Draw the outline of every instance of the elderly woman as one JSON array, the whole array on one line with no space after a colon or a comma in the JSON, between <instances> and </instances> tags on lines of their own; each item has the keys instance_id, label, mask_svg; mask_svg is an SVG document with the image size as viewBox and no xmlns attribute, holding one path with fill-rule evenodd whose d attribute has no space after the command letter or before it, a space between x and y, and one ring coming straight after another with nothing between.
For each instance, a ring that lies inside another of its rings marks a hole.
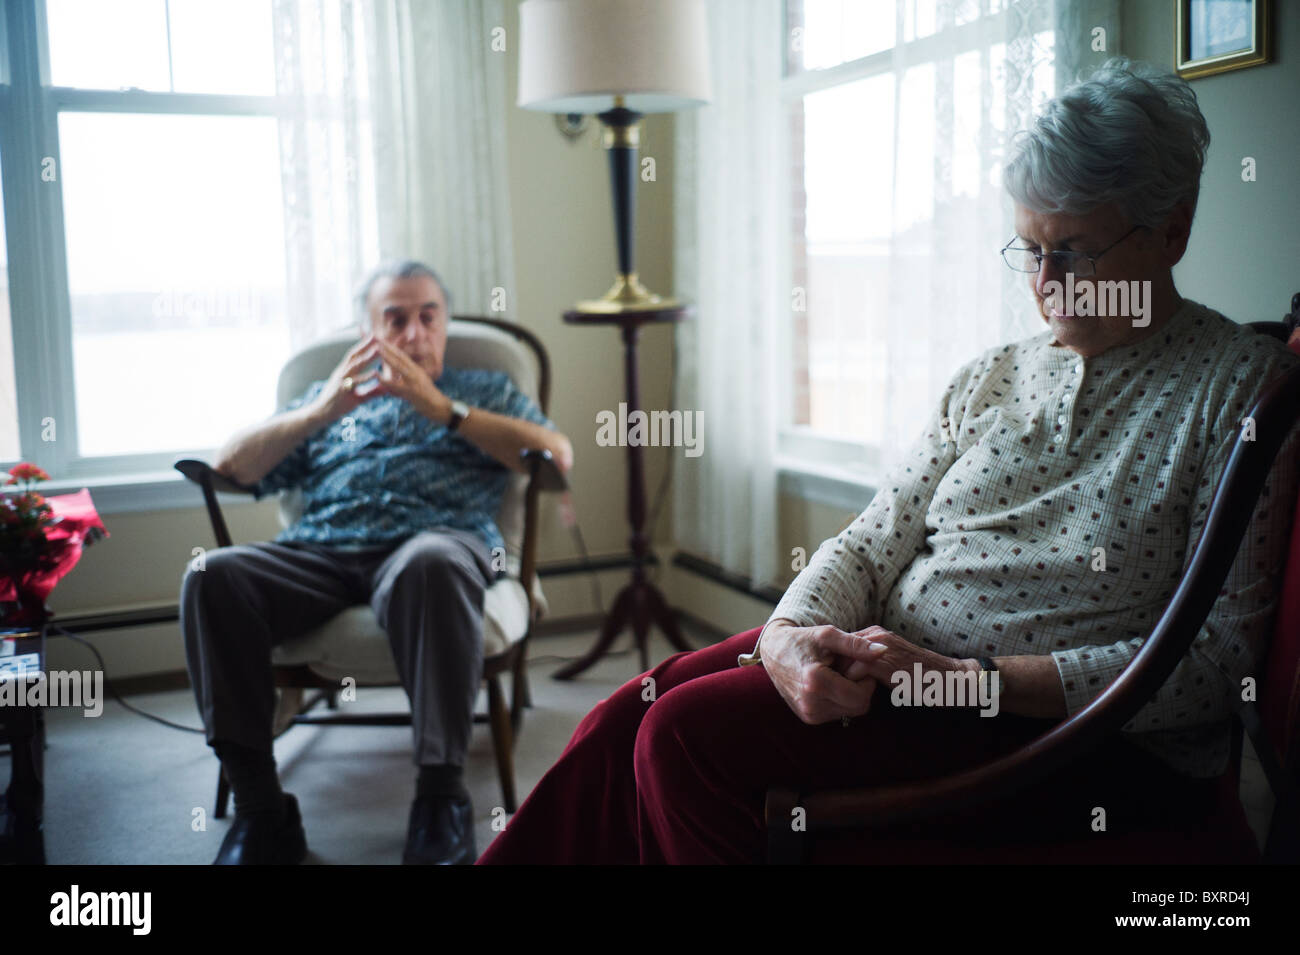
<instances>
[{"instance_id":1,"label":"elderly woman","mask_svg":"<svg viewBox=\"0 0 1300 955\"><path fill-rule=\"evenodd\" d=\"M1171 271L1186 251L1209 134L1190 88L1172 76L1119 60L1055 99L1016 144L1003 180L1015 202L1015 237L1002 252L1007 265L1025 274L1048 329L1035 337L987 351L955 373L916 443L854 523L822 546L782 599L756 641L753 630L701 651L674 656L598 704L481 862L743 862L763 859L763 795L768 786L852 787L935 777L979 765L1016 748L1087 705L1127 666L1161 615L1195 546L1241 423L1267 382L1297 361L1283 346L1177 294ZM1285 443L1228 579L1199 635L1168 681L1123 730L1086 758L998 805L925 823L927 832L1028 840L1093 831L1094 807L1104 807L1111 833L1157 818L1174 817L1228 767L1229 717L1266 645L1295 486L1297 431ZM997 669L985 687L998 692L958 708L940 692L920 692L953 674ZM1112 281L1137 294L1100 316L1096 296Z\"/></svg>"}]
</instances>

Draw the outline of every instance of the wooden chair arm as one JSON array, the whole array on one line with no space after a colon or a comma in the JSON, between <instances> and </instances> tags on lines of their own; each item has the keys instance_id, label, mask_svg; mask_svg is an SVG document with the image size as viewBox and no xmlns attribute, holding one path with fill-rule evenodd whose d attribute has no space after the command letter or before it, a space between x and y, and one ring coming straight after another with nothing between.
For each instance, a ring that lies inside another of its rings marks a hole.
<instances>
[{"instance_id":1,"label":"wooden chair arm","mask_svg":"<svg viewBox=\"0 0 1300 955\"><path fill-rule=\"evenodd\" d=\"M252 494L256 492L252 486L244 485L229 478L204 461L196 459L182 459L175 462L174 467L188 479L201 486L205 477L210 481L214 490L225 493L233 493Z\"/></svg>"},{"instance_id":2,"label":"wooden chair arm","mask_svg":"<svg viewBox=\"0 0 1300 955\"><path fill-rule=\"evenodd\" d=\"M1154 631L1119 677L1084 709L1014 752L985 765L946 777L864 789L827 790L800 797L808 831L847 827L877 827L971 807L1005 796L1048 775L1121 729L1158 691L1187 652L1208 615L1237 554L1276 454L1300 413L1300 370L1298 366L1272 383L1251 412L1256 424L1256 441L1237 441L1215 494L1205 527L1188 569ZM769 790L765 821L770 835L790 826L789 813L778 815L788 803L791 791L787 787Z\"/></svg>"},{"instance_id":3,"label":"wooden chair arm","mask_svg":"<svg viewBox=\"0 0 1300 955\"><path fill-rule=\"evenodd\" d=\"M535 448L522 451L521 458L526 462L530 473L530 489L534 484L541 492L556 492L569 490L567 479L557 466L550 451Z\"/></svg>"},{"instance_id":4,"label":"wooden chair arm","mask_svg":"<svg viewBox=\"0 0 1300 955\"><path fill-rule=\"evenodd\" d=\"M567 491L569 487L567 479L555 463L550 451L542 449L525 449L520 455L527 463L530 477L525 494L525 511L523 545L520 579L528 599L528 619L532 621L536 612L533 590L536 566L538 496L540 492Z\"/></svg>"},{"instance_id":5,"label":"wooden chair arm","mask_svg":"<svg viewBox=\"0 0 1300 955\"><path fill-rule=\"evenodd\" d=\"M200 486L218 547L231 547L232 541L216 495L217 491L229 493L254 494L254 488L239 483L218 472L206 462L196 459L182 459L174 462L174 467L189 480Z\"/></svg>"}]
</instances>

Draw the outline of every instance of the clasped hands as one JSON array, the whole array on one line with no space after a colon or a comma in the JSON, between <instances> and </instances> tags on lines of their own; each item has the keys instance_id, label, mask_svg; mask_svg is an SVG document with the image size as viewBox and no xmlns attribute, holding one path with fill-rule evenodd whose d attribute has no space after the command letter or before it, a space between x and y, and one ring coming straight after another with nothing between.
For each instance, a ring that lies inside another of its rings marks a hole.
<instances>
[{"instance_id":1,"label":"clasped hands","mask_svg":"<svg viewBox=\"0 0 1300 955\"><path fill-rule=\"evenodd\" d=\"M924 670L959 671L978 669L978 661L952 658L917 646L885 628L874 625L852 633L830 626L799 627L776 621L762 635L760 651L764 668L783 699L803 722L813 725L867 714L878 684L891 685L892 674L901 670L911 672L918 661Z\"/></svg>"},{"instance_id":2,"label":"clasped hands","mask_svg":"<svg viewBox=\"0 0 1300 955\"><path fill-rule=\"evenodd\" d=\"M428 373L402 350L370 333L348 352L331 374L319 399L332 420L348 413L361 404L381 395L392 395L406 400L427 417L439 423L449 421L451 401L437 387ZM365 370L378 358L382 363L381 368ZM364 391L362 387L372 380L378 381L374 387Z\"/></svg>"}]
</instances>

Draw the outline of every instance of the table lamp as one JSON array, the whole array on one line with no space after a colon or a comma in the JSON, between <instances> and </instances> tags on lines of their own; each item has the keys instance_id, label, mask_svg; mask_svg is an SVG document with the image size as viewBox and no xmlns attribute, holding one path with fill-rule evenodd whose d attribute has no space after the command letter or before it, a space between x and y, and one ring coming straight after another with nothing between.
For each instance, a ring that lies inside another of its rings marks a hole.
<instances>
[{"instance_id":1,"label":"table lamp","mask_svg":"<svg viewBox=\"0 0 1300 955\"><path fill-rule=\"evenodd\" d=\"M519 107L561 114L596 113L604 126L603 143L608 153L619 270L613 287L600 299L578 302L575 311L589 314L613 314L671 308L681 303L648 291L639 281L634 267L635 191L640 122L644 113L677 111L706 104L711 95L705 0L525 0L520 9Z\"/></svg>"}]
</instances>

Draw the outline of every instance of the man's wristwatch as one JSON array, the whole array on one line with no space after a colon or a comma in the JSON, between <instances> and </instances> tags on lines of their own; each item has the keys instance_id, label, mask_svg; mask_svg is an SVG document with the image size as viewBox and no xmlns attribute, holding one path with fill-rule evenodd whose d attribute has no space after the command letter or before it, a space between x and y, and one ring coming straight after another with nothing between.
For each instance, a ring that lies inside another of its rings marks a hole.
<instances>
[{"instance_id":1,"label":"man's wristwatch","mask_svg":"<svg viewBox=\"0 0 1300 955\"><path fill-rule=\"evenodd\" d=\"M464 420L470 413L470 407L462 401L454 400L451 404L451 416L447 425L449 431L456 431Z\"/></svg>"}]
</instances>

